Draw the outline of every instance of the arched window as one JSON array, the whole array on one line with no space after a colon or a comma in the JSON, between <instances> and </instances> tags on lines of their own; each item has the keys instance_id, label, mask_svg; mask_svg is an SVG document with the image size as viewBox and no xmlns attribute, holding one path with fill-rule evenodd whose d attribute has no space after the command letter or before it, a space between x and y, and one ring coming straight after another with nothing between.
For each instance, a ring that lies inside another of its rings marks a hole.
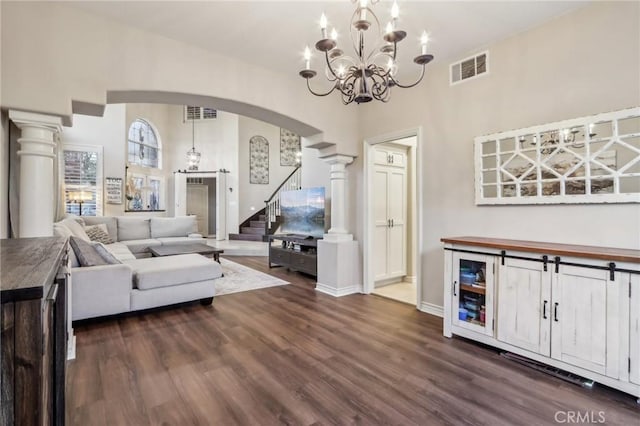
<instances>
[{"instance_id":1,"label":"arched window","mask_svg":"<svg viewBox=\"0 0 640 426\"><path fill-rule=\"evenodd\" d=\"M146 167L157 168L161 168L161 155L159 142L157 136L149 122L141 119L136 119L130 126L128 134L128 163Z\"/></svg>"}]
</instances>

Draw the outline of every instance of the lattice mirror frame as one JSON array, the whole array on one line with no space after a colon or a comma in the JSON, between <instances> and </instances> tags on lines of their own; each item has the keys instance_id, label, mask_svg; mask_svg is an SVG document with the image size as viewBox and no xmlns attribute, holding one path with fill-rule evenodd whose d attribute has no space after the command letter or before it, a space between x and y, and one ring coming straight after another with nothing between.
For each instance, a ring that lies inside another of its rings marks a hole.
<instances>
[{"instance_id":1,"label":"lattice mirror frame","mask_svg":"<svg viewBox=\"0 0 640 426\"><path fill-rule=\"evenodd\" d=\"M477 205L587 203L640 203L640 107L623 110L476 137L475 142L475 181Z\"/></svg>"}]
</instances>

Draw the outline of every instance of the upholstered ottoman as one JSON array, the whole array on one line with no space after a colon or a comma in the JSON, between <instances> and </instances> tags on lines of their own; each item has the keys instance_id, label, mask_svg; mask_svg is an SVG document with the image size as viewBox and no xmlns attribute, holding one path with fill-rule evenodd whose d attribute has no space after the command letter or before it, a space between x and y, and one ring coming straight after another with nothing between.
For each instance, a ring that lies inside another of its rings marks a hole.
<instances>
[{"instance_id":1,"label":"upholstered ottoman","mask_svg":"<svg viewBox=\"0 0 640 426\"><path fill-rule=\"evenodd\" d=\"M181 255L131 260L123 262L131 266L133 273L133 288L131 294L131 310L139 310L160 306L196 300L200 299L203 304L210 304L215 294L214 280L222 276L222 270L219 263L198 254L187 254Z\"/></svg>"}]
</instances>

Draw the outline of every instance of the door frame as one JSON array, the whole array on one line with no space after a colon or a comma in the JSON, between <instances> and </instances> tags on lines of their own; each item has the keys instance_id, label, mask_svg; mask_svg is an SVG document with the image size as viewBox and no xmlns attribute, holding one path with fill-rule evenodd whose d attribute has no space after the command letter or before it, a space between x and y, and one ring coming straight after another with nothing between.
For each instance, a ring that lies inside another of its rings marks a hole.
<instances>
[{"instance_id":1,"label":"door frame","mask_svg":"<svg viewBox=\"0 0 640 426\"><path fill-rule=\"evenodd\" d=\"M422 172L422 157L421 153L422 137L422 127L415 127L365 139L363 143L364 159L364 189L363 193L364 201L363 266L363 294L369 294L375 289L373 277L373 226L374 221L373 211L369 206L373 201L374 146L379 144L390 143L407 147L408 182L410 182L411 188L408 195L413 201L411 208L411 233L406 235L411 239L412 260L415 270L416 287L417 291L416 309L420 310L422 302L422 274L421 255L424 246L423 235L423 219L422 215L423 209L422 184L423 179ZM399 140L414 137L414 142L399 142Z\"/></svg>"},{"instance_id":2,"label":"door frame","mask_svg":"<svg viewBox=\"0 0 640 426\"><path fill-rule=\"evenodd\" d=\"M174 172L175 187L174 194L174 216L185 216L187 213L186 208L187 188L186 177L201 178L216 178L216 240L220 241L228 239L227 224L227 182L226 177L227 171L221 170L220 171L204 172Z\"/></svg>"}]
</instances>

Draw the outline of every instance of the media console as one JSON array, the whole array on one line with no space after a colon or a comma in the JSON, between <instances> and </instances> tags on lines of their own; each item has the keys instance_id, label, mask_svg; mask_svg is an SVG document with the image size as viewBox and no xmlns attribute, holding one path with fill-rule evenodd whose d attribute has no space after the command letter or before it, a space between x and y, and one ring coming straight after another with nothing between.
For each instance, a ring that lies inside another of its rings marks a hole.
<instances>
[{"instance_id":1,"label":"media console","mask_svg":"<svg viewBox=\"0 0 640 426\"><path fill-rule=\"evenodd\" d=\"M269 267L278 266L286 267L292 270L306 273L317 277L317 238L294 234L276 234L269 236Z\"/></svg>"}]
</instances>

